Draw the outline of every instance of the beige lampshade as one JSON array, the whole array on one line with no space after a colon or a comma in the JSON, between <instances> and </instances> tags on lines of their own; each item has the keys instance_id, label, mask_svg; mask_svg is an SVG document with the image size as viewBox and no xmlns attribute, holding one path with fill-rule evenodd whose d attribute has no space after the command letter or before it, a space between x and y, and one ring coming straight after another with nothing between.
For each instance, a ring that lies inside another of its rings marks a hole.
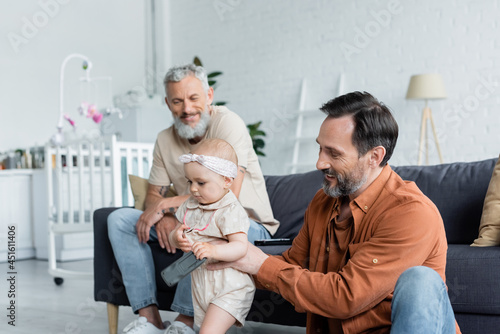
<instances>
[{"instance_id":1,"label":"beige lampshade","mask_svg":"<svg viewBox=\"0 0 500 334\"><path fill-rule=\"evenodd\" d=\"M442 99L447 97L445 89L441 75L437 74L423 74L419 75L414 75L411 77L406 96L406 99Z\"/></svg>"}]
</instances>

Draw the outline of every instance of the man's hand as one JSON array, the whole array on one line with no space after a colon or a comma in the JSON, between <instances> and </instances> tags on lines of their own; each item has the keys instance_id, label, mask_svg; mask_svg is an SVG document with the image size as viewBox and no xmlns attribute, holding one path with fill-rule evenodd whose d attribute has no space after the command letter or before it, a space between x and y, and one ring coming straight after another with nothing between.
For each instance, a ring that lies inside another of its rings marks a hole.
<instances>
[{"instance_id":1,"label":"man's hand","mask_svg":"<svg viewBox=\"0 0 500 334\"><path fill-rule=\"evenodd\" d=\"M146 243L149 239L149 234L151 227L159 221L164 217L164 213L158 205L153 205L146 209L140 217L136 225L136 229L138 238L140 243Z\"/></svg>"},{"instance_id":2,"label":"man's hand","mask_svg":"<svg viewBox=\"0 0 500 334\"><path fill-rule=\"evenodd\" d=\"M149 239L149 233L152 226L159 222L167 214L174 215L178 207L189 197L188 195L171 197L165 197L167 194L168 186L156 186L149 183L145 203L145 209L143 213L140 217L136 225L136 229L139 241L142 243L146 243ZM163 242L162 248L164 246L170 251L175 251L171 245L169 245L168 238L164 238L164 235L158 235L160 244ZM171 229L175 228L175 224L170 227L162 226L161 225L160 230L164 230L171 231Z\"/></svg>"},{"instance_id":3,"label":"man's hand","mask_svg":"<svg viewBox=\"0 0 500 334\"><path fill-rule=\"evenodd\" d=\"M253 244L249 243L248 248L246 255L238 260L231 262L221 262L210 264L206 267L210 270L217 270L229 267L245 272L249 274L253 275L257 274L261 267L264 262L269 256L263 252Z\"/></svg>"},{"instance_id":4,"label":"man's hand","mask_svg":"<svg viewBox=\"0 0 500 334\"><path fill-rule=\"evenodd\" d=\"M168 253L176 253L176 246L170 242L169 237L170 233L176 229L178 223L177 220L174 216L170 215L165 215L155 226L158 238L159 243L162 248L167 250Z\"/></svg>"}]
</instances>

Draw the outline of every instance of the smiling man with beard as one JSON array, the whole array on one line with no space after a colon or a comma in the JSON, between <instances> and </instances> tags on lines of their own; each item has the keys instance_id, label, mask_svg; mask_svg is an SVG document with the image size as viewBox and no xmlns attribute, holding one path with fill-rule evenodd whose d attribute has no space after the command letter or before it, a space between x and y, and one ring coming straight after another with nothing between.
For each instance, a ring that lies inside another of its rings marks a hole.
<instances>
[{"instance_id":1,"label":"smiling man with beard","mask_svg":"<svg viewBox=\"0 0 500 334\"><path fill-rule=\"evenodd\" d=\"M436 207L418 188L414 182L403 181L387 163L392 155L398 136L398 126L389 109L368 93L352 92L329 101L320 109L328 115L321 125L317 139L319 154L316 167L324 173L323 189L318 191L305 213L303 226L291 247L280 256L269 256L256 247L250 245L246 256L238 261L211 265L212 269L231 267L253 275L257 286L280 294L293 305L298 312L307 312L307 333L460 333L448 296L445 281L447 242L442 219Z\"/></svg>"},{"instance_id":2,"label":"smiling man with beard","mask_svg":"<svg viewBox=\"0 0 500 334\"><path fill-rule=\"evenodd\" d=\"M174 118L174 124L158 134L153 154L153 163L150 174L144 212L129 208L122 208L111 213L108 219L108 231L114 254L121 272L127 295L134 312L139 314L139 318L125 328L124 332L137 334L172 333L194 334L193 328L193 317L194 313L191 295L191 279L190 274L178 283L174 300L171 308L179 313L176 321L165 330L168 324L162 322L158 309L154 266L151 252L147 243L150 239L157 240L167 252L175 253L176 249L169 243L168 236L177 224L175 213L177 209L189 196L188 183L184 175L184 164L177 158L194 150L201 140L209 138L223 139L233 146L238 158L238 175L234 180L231 189L249 215L250 228L248 234L249 241L271 238L278 228L279 222L274 219L262 172L246 126L239 116L225 107L212 105L214 90L209 87L206 72L202 67L190 64L171 68L165 76L166 102ZM174 186L178 196L167 197L169 186Z\"/></svg>"}]
</instances>

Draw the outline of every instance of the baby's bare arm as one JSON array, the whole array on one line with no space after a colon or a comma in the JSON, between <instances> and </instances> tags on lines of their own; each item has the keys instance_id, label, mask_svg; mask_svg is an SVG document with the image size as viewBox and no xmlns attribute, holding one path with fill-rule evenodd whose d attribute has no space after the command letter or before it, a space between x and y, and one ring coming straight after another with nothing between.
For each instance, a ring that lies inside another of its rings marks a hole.
<instances>
[{"instance_id":1,"label":"baby's bare arm","mask_svg":"<svg viewBox=\"0 0 500 334\"><path fill-rule=\"evenodd\" d=\"M221 261L233 261L237 260L241 258L246 254L248 247L248 239L246 233L235 233L227 236L229 241L225 243L219 243L215 244L211 243L197 242L192 245L193 252L198 259L205 258Z\"/></svg>"}]
</instances>

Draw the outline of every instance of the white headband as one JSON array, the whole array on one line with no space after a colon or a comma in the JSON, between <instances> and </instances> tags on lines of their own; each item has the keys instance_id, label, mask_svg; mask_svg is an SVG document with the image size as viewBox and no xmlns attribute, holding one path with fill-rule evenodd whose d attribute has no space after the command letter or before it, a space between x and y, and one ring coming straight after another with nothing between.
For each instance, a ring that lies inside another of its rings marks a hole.
<instances>
[{"instance_id":1,"label":"white headband","mask_svg":"<svg viewBox=\"0 0 500 334\"><path fill-rule=\"evenodd\" d=\"M197 162L212 171L220 175L233 178L236 178L237 174L237 166L233 162L218 157L212 156L192 154L184 154L179 157L179 161L183 163Z\"/></svg>"}]
</instances>

